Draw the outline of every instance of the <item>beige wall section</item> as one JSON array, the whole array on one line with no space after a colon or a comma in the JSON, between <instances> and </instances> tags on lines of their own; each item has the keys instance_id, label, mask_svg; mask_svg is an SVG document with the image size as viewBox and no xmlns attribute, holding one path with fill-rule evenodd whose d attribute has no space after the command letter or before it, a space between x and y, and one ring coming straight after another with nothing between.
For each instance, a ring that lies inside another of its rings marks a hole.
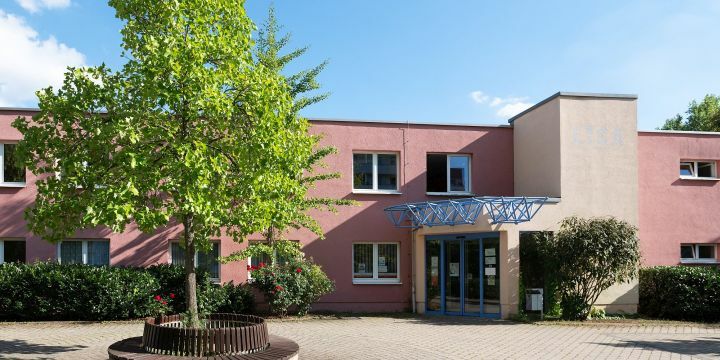
<instances>
[{"instance_id":1,"label":"beige wall section","mask_svg":"<svg viewBox=\"0 0 720 360\"><path fill-rule=\"evenodd\" d=\"M501 259L505 259L500 268L502 318L508 318L517 312L519 275L519 234L523 231L557 230L560 220L571 215L586 217L611 215L637 225L638 213L637 134L636 99L627 97L564 96L560 95L531 110L514 121L515 192L516 196L542 196L561 197L560 203L546 203L532 221L519 224L490 225L487 217L479 218L475 225L447 226L419 229L416 238L416 298L418 311L424 311L425 289L424 235L498 231L501 235ZM627 284L618 284L602 293L596 304L610 311L635 312L638 300L637 281Z\"/></svg>"}]
</instances>

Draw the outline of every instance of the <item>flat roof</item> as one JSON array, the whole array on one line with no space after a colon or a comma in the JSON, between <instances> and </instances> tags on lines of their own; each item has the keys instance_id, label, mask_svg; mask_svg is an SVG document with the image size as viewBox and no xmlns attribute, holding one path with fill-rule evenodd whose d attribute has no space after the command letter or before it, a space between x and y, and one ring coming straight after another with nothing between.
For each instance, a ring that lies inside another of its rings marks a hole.
<instances>
[{"instance_id":1,"label":"flat roof","mask_svg":"<svg viewBox=\"0 0 720 360\"><path fill-rule=\"evenodd\" d=\"M462 123L451 123L429 122L416 121L386 120L356 119L346 119L324 118L314 118L308 117L308 121L319 122L334 122L357 123L368 123L389 124L412 125L439 126L475 127L489 127L510 128L510 125L502 124L484 124Z\"/></svg>"},{"instance_id":2,"label":"flat roof","mask_svg":"<svg viewBox=\"0 0 720 360\"><path fill-rule=\"evenodd\" d=\"M716 136L720 136L720 132L698 131L692 131L670 130L638 130L638 133L664 134L679 135L701 135Z\"/></svg>"},{"instance_id":3,"label":"flat roof","mask_svg":"<svg viewBox=\"0 0 720 360\"><path fill-rule=\"evenodd\" d=\"M508 123L511 124L517 119L548 102L558 97L570 97L593 98L620 99L629 99L633 100L638 98L638 96L634 94L622 94L600 93L571 92L561 92L556 93L532 106L531 107L512 117L508 121Z\"/></svg>"}]
</instances>

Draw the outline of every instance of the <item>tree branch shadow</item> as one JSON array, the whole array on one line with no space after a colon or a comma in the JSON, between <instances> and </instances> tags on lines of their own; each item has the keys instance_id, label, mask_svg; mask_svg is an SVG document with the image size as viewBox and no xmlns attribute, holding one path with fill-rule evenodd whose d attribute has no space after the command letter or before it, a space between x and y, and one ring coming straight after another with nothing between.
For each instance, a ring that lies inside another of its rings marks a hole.
<instances>
[{"instance_id":1,"label":"tree branch shadow","mask_svg":"<svg viewBox=\"0 0 720 360\"><path fill-rule=\"evenodd\" d=\"M87 346L79 345L48 345L32 343L25 340L13 339L15 340L6 340L0 339L0 359L10 359L15 358L16 355L52 355L47 359L54 358L51 356L61 353L75 351L87 348ZM43 359L42 357L38 357L38 359Z\"/></svg>"}]
</instances>

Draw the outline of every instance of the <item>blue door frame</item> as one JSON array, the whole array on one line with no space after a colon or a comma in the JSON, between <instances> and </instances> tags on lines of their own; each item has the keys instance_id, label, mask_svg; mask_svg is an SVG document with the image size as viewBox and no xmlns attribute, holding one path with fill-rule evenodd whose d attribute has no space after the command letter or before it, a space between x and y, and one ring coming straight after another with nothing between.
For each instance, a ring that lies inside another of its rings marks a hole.
<instances>
[{"instance_id":1,"label":"blue door frame","mask_svg":"<svg viewBox=\"0 0 720 360\"><path fill-rule=\"evenodd\" d=\"M440 262L438 268L439 272L440 300L440 311L427 309L428 302L427 279L425 277L425 310L426 314L435 315L470 316L490 318L501 318L502 309L500 304L500 313L485 313L484 294L484 278L483 274L485 266L484 259L484 240L487 238L499 238L499 232L485 232L481 233L475 233L444 235L429 235L425 237L425 242L426 260L427 258L427 242L433 240L439 240L440 244ZM465 248L465 241L478 241L480 245L480 250L478 255L480 267L480 312L465 312ZM446 247L447 241L459 241L460 247L460 312L452 312L446 311L445 295L446 281L445 273ZM498 280L498 293L500 293L499 268L499 254L495 254L498 258L496 265ZM427 278L427 269L425 269L424 273ZM427 260L425 266L428 267Z\"/></svg>"}]
</instances>

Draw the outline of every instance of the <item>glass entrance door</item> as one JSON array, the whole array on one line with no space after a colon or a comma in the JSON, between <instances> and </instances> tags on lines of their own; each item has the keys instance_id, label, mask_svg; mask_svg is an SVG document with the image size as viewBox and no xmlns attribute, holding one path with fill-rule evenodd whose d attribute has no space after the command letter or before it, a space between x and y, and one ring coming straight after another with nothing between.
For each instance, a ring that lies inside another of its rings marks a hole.
<instances>
[{"instance_id":1,"label":"glass entrance door","mask_svg":"<svg viewBox=\"0 0 720 360\"><path fill-rule=\"evenodd\" d=\"M500 317L499 262L499 237L497 233L480 233L476 234L440 236L427 236L426 241L426 312L453 315Z\"/></svg>"}]
</instances>

